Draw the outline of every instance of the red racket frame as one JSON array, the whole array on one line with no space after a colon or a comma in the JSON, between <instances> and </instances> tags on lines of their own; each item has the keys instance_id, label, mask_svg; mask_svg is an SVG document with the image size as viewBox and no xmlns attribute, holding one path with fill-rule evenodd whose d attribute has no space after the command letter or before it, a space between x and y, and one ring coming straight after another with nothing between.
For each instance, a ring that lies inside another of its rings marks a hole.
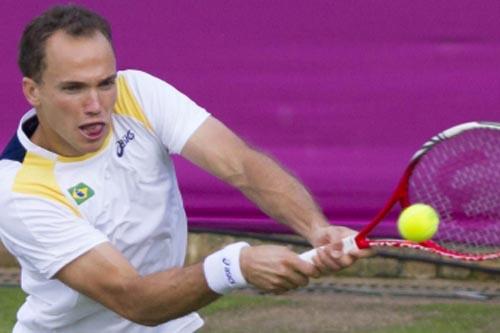
<instances>
[{"instance_id":1,"label":"red racket frame","mask_svg":"<svg viewBox=\"0 0 500 333\"><path fill-rule=\"evenodd\" d=\"M431 240L418 243L413 241L398 239L369 239L368 236L373 229L385 218L398 202L403 209L411 205L409 198L408 187L409 180L416 166L421 158L436 145L449 138L468 130L476 128L489 128L500 131L500 123L486 122L469 122L451 128L435 136L430 140L414 155L399 182L395 190L385 205L371 221L356 235L343 239L344 252L349 252L353 250L370 248L375 247L388 247L417 249L433 253L447 258L465 261L479 261L500 259L500 251L487 253L467 253L456 251L446 248ZM312 257L316 256L316 248L299 255L303 259L312 262Z\"/></svg>"},{"instance_id":2,"label":"red racket frame","mask_svg":"<svg viewBox=\"0 0 500 333\"><path fill-rule=\"evenodd\" d=\"M416 249L434 253L448 258L466 261L478 261L491 260L500 258L500 252L484 253L464 253L448 249L431 240L418 243L413 241L398 239L369 239L367 236L388 214L398 202L403 209L411 205L408 196L408 181L412 174L414 169L421 157L425 155L421 150L414 157L405 171L395 190L383 208L378 213L369 224L368 224L353 238L360 249L364 249L374 247L396 247ZM424 146L423 151L429 150L435 143L435 141L432 145Z\"/></svg>"}]
</instances>

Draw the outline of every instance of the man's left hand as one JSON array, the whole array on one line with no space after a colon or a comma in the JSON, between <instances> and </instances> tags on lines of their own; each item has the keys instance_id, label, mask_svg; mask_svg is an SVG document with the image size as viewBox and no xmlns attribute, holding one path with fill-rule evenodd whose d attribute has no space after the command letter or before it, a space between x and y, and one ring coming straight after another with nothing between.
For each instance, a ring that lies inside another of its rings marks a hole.
<instances>
[{"instance_id":1,"label":"man's left hand","mask_svg":"<svg viewBox=\"0 0 500 333\"><path fill-rule=\"evenodd\" d=\"M370 250L357 250L346 253L343 252L343 247L342 240L347 237L355 235L357 231L341 226L323 226L315 229L312 238L312 244L317 248L317 255L312 258L313 262L323 275L330 274L350 266L359 258L369 257L374 253Z\"/></svg>"}]
</instances>

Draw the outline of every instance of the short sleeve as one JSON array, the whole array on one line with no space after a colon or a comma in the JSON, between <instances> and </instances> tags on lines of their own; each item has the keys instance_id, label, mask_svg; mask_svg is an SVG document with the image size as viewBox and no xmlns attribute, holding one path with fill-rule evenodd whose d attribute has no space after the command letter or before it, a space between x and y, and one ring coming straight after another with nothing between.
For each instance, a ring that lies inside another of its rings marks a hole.
<instances>
[{"instance_id":1,"label":"short sleeve","mask_svg":"<svg viewBox=\"0 0 500 333\"><path fill-rule=\"evenodd\" d=\"M7 249L16 257L23 268L37 272L48 279L52 278L61 268L99 244L108 241L107 237L92 226L85 220L75 215L70 210L55 202L24 195L13 194L12 198L1 204L5 209L0 220L0 236Z\"/></svg>"},{"instance_id":2,"label":"short sleeve","mask_svg":"<svg viewBox=\"0 0 500 333\"><path fill-rule=\"evenodd\" d=\"M125 77L126 81L150 123L155 133L160 139L163 145L172 153L180 153L183 147L189 138L204 121L209 117L209 113L176 89L164 81L141 71L133 70L128 70L119 73Z\"/></svg>"}]
</instances>

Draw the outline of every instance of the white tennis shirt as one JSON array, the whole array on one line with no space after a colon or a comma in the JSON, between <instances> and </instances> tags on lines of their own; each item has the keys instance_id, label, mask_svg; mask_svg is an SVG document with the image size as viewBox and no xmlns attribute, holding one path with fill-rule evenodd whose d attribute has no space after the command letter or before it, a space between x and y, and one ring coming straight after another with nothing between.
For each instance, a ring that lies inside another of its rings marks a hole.
<instances>
[{"instance_id":1,"label":"white tennis shirt","mask_svg":"<svg viewBox=\"0 0 500 333\"><path fill-rule=\"evenodd\" d=\"M4 152L0 161L0 237L7 249L17 257L22 269L21 286L29 296L18 312L15 333L69 332L74 333L109 332L144 333L191 332L203 325L202 319L195 313L153 328L139 325L125 319L53 278L62 267L99 244L109 241L123 254L141 275L145 275L183 265L187 240L187 221L170 154L179 153L188 139L210 114L165 82L140 71L128 70L119 72L117 80L118 95L112 116L112 129L102 148L97 152L76 158L62 157L33 144L29 138L37 124L36 111L31 109L22 119L16 134Z\"/></svg>"}]
</instances>

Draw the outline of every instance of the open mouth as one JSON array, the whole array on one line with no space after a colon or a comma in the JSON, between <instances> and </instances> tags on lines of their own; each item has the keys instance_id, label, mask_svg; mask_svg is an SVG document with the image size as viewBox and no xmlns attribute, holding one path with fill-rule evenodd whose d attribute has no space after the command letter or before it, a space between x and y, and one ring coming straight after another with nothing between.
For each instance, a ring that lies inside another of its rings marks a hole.
<instances>
[{"instance_id":1,"label":"open mouth","mask_svg":"<svg viewBox=\"0 0 500 333\"><path fill-rule=\"evenodd\" d=\"M96 140L101 138L104 132L105 127L105 123L100 122L98 123L93 123L85 125L80 126L79 128L83 135L87 138L92 140Z\"/></svg>"}]
</instances>

